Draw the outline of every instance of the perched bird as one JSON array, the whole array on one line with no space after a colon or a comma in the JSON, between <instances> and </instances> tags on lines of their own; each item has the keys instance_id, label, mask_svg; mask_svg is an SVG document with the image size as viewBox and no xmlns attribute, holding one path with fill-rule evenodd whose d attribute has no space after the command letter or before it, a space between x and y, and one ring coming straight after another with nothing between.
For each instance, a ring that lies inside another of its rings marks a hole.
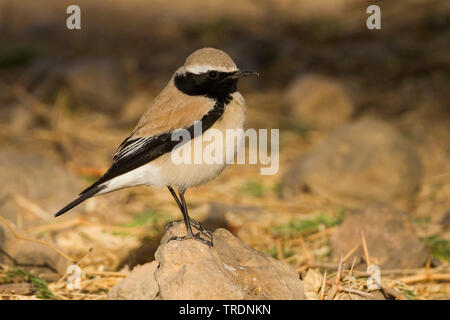
<instances>
[{"instance_id":1,"label":"perched bird","mask_svg":"<svg viewBox=\"0 0 450 320\"><path fill-rule=\"evenodd\" d=\"M180 129L186 129L190 134L190 144L184 144L182 148L194 145L196 141L205 137L213 128L222 132L224 137L226 129L242 129L245 121L246 102L237 89L238 79L245 76L258 75L256 72L242 71L238 69L234 61L223 51L212 48L202 48L188 56L183 66L178 69L168 83L151 104L132 132L119 146L113 158L113 163L106 173L97 181L80 193L79 197L57 212L54 216L59 216L89 198L124 188L141 185L167 187L174 198L183 215L187 236L175 237L169 240L178 240L195 239L212 247L212 235L197 222L189 217L184 194L189 187L200 185L211 180L220 174L229 162L224 159L223 163L174 163L170 155L179 142L171 139L173 133ZM201 132L195 136L195 126L201 123ZM193 232L192 225L198 229L198 233ZM239 149L235 145L225 147ZM242 136L235 144L242 142ZM206 236L209 240L203 238L202 235ZM174 189L178 190L178 196Z\"/></svg>"}]
</instances>

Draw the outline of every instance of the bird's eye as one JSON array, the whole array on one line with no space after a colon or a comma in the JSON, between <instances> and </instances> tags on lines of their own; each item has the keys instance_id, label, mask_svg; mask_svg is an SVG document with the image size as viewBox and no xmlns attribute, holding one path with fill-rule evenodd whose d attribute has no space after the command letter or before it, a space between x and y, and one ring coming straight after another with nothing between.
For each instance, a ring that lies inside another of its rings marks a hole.
<instances>
[{"instance_id":1,"label":"bird's eye","mask_svg":"<svg viewBox=\"0 0 450 320\"><path fill-rule=\"evenodd\" d=\"M214 71L208 71L207 74L208 78L213 79L217 79L219 75L219 73L218 72L213 70Z\"/></svg>"}]
</instances>

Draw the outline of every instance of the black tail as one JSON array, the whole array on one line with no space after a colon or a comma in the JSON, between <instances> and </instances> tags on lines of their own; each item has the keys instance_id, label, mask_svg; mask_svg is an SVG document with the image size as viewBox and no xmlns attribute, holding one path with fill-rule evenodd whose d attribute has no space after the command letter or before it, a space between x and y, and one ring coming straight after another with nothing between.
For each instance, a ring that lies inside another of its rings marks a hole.
<instances>
[{"instance_id":1,"label":"black tail","mask_svg":"<svg viewBox=\"0 0 450 320\"><path fill-rule=\"evenodd\" d=\"M60 210L55 214L55 217L57 217L68 211L81 203L97 194L99 192L107 186L97 186L92 189L91 189L86 192L82 192L79 197L70 203Z\"/></svg>"}]
</instances>

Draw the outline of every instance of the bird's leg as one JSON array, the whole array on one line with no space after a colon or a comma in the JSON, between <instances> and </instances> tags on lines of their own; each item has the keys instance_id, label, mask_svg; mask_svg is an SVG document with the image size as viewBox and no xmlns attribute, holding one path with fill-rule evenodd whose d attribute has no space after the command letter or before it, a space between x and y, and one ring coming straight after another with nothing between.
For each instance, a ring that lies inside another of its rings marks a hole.
<instances>
[{"instance_id":1,"label":"bird's leg","mask_svg":"<svg viewBox=\"0 0 450 320\"><path fill-rule=\"evenodd\" d=\"M212 241L212 236L211 232L203 227L200 222L197 221L191 218L189 218L190 224L200 231L200 232L206 236ZM172 187L168 185L168 188L170 192L175 200L182 214L184 210L183 205L180 201L176 193ZM166 225L166 230L173 226L175 222L171 222ZM183 216L184 218L184 213Z\"/></svg>"},{"instance_id":2,"label":"bird's leg","mask_svg":"<svg viewBox=\"0 0 450 320\"><path fill-rule=\"evenodd\" d=\"M181 212L183 212L183 208L181 203L175 191L174 190L171 186L167 186L168 188L168 189L175 200ZM173 226L175 222L174 220L166 225L166 230L167 230Z\"/></svg>"},{"instance_id":3,"label":"bird's leg","mask_svg":"<svg viewBox=\"0 0 450 320\"><path fill-rule=\"evenodd\" d=\"M176 193L172 187L168 185L168 189L172 195L176 202L181 212L183 212L183 206ZM192 225L198 229L199 231L203 231L204 229L199 222L191 218L190 219L191 225ZM168 223L166 226L166 230L173 226L176 221L175 221Z\"/></svg>"},{"instance_id":4,"label":"bird's leg","mask_svg":"<svg viewBox=\"0 0 450 320\"><path fill-rule=\"evenodd\" d=\"M184 196L184 191L179 193L182 203L183 209L186 214L186 216L183 216L185 220L187 216L187 220L188 219L190 224L191 224L195 227L203 234L209 238L209 242L211 247L213 246L213 237L211 232L203 227L199 222L195 220L190 218L188 215L187 205Z\"/></svg>"},{"instance_id":5,"label":"bird's leg","mask_svg":"<svg viewBox=\"0 0 450 320\"><path fill-rule=\"evenodd\" d=\"M191 219L188 214L188 212L187 205L184 196L185 189L181 192L179 192L179 194L182 204L184 215L183 213L183 218L184 218L188 235L188 237L190 233L196 239L207 244L207 245L211 247L213 246L213 241L212 243L213 238L211 232L210 232L202 227L200 223L195 220ZM193 220L195 224L198 224L200 232L196 234L193 234L191 227L191 224ZM200 233L204 233L201 231L206 231L206 236L211 240L205 240L200 237Z\"/></svg>"},{"instance_id":6,"label":"bird's leg","mask_svg":"<svg viewBox=\"0 0 450 320\"><path fill-rule=\"evenodd\" d=\"M183 213L183 206L180 201L180 200L175 192L171 186L167 186L167 187L175 200L181 212ZM189 219L192 225L200 231L207 230L203 228L203 226L198 221L191 218L189 218ZM175 222L174 220L166 225L166 230L173 226Z\"/></svg>"},{"instance_id":7,"label":"bird's leg","mask_svg":"<svg viewBox=\"0 0 450 320\"><path fill-rule=\"evenodd\" d=\"M186 227L187 235L182 237L178 237L176 236L169 239L168 242L172 240L182 240L193 239L202 242L207 245L211 247L213 246L212 240L212 236L209 232L210 238L209 236L210 240L211 241L203 239L200 235L201 232L194 234L192 230L191 224L191 220L189 217L185 199L184 196L184 191L180 191L179 194L181 201L181 209ZM178 199L177 203L180 201Z\"/></svg>"}]
</instances>

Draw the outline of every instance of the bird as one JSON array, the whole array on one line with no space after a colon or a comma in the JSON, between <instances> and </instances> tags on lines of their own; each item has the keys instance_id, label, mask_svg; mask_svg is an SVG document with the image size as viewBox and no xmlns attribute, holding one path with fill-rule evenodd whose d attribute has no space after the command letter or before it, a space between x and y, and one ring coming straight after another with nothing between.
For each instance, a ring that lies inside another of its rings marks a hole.
<instances>
[{"instance_id":1,"label":"bird","mask_svg":"<svg viewBox=\"0 0 450 320\"><path fill-rule=\"evenodd\" d=\"M228 54L216 48L207 47L196 50L186 58L184 65L177 69L167 84L151 103L138 122L136 126L117 148L110 167L103 176L80 193L78 197L56 213L55 217L59 216L92 197L129 187L138 186L167 187L182 214L186 230L186 235L173 237L167 241L193 239L213 247L213 235L197 221L189 217L184 194L188 188L201 185L220 175L229 162L224 159L223 163L173 163L171 156L179 142L172 139L172 135L182 129L190 133L190 144L184 144L181 148L191 147L200 139L204 138L214 129L224 134L229 129L243 129L246 116L246 101L237 89L238 79L248 76L260 76L257 72L240 70ZM225 148L233 148L231 156L234 157L244 137L240 136L231 146L227 144ZM195 136L195 127L201 123L201 132ZM192 226L199 231L194 233Z\"/></svg>"}]
</instances>

